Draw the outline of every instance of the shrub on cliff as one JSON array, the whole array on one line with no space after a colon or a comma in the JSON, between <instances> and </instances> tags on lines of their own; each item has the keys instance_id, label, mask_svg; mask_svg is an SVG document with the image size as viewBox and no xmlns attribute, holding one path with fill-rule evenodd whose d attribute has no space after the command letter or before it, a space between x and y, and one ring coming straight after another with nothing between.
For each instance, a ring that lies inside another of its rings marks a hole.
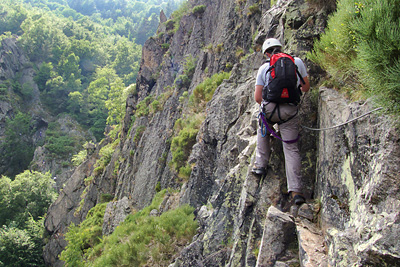
<instances>
[{"instance_id":1,"label":"shrub on cliff","mask_svg":"<svg viewBox=\"0 0 400 267\"><path fill-rule=\"evenodd\" d=\"M204 5L197 5L199 6L195 6L192 10L192 13L197 16L198 16L204 13L206 9L206 6Z\"/></svg>"},{"instance_id":2,"label":"shrub on cliff","mask_svg":"<svg viewBox=\"0 0 400 267\"><path fill-rule=\"evenodd\" d=\"M205 109L205 105L210 101L217 87L222 83L224 79L228 79L230 76L230 72L223 72L215 74L209 78L206 79L194 89L193 93L190 97L190 106L193 110L204 109Z\"/></svg>"},{"instance_id":3,"label":"shrub on cliff","mask_svg":"<svg viewBox=\"0 0 400 267\"><path fill-rule=\"evenodd\" d=\"M102 234L103 217L104 215L107 203L105 203L94 206L88 213L85 220L81 224L77 226L73 223L69 226L67 234L65 235L65 239L69 242L66 248L61 254L60 259L64 261L66 266L75 266L73 267L85 266L84 262L85 256L87 249L91 248L100 243Z\"/></svg>"},{"instance_id":4,"label":"shrub on cliff","mask_svg":"<svg viewBox=\"0 0 400 267\"><path fill-rule=\"evenodd\" d=\"M400 46L398 41L400 37L400 6L396 1L384 0L375 1L371 0L356 2L349 0L342 0L338 2L337 12L329 19L326 31L315 44L313 53L309 54L309 58L323 67L333 78L342 83L340 87L347 87L347 93L354 97L360 95L367 97L373 96L377 103L388 108L390 112L400 114L400 107L399 103L400 97Z\"/></svg>"},{"instance_id":5,"label":"shrub on cliff","mask_svg":"<svg viewBox=\"0 0 400 267\"><path fill-rule=\"evenodd\" d=\"M181 130L177 136L172 139L171 149L172 153L172 159L171 163L175 170L177 170L181 175L183 177L188 178L188 172L187 168L186 163L191 151L193 146L196 142L196 137L199 129L186 127ZM189 174L190 176L190 171Z\"/></svg>"},{"instance_id":6,"label":"shrub on cliff","mask_svg":"<svg viewBox=\"0 0 400 267\"><path fill-rule=\"evenodd\" d=\"M189 56L185 58L185 62L183 64L183 74L178 76L175 80L174 83L177 88L187 88L189 87L193 77L195 71L197 59L195 57L194 59L192 55L189 55Z\"/></svg>"},{"instance_id":7,"label":"shrub on cliff","mask_svg":"<svg viewBox=\"0 0 400 267\"><path fill-rule=\"evenodd\" d=\"M171 19L166 22L167 28L167 29L171 28L172 24L174 26L173 31L174 32L176 32L179 28L179 24L181 20L184 15L189 13L192 10L190 10L188 1L184 0L180 5L178 9L171 13Z\"/></svg>"},{"instance_id":8,"label":"shrub on cliff","mask_svg":"<svg viewBox=\"0 0 400 267\"><path fill-rule=\"evenodd\" d=\"M201 124L204 120L205 117L204 112L206 105L211 99L216 89L223 81L225 79L229 78L230 73L222 72L213 75L212 77L206 79L193 90L193 94L189 98L189 111L182 119L178 119L174 125L175 137L173 137L171 146L172 158L170 165L177 171L180 178L188 178L191 173L191 167L187 162L193 146L196 142L196 137Z\"/></svg>"},{"instance_id":9,"label":"shrub on cliff","mask_svg":"<svg viewBox=\"0 0 400 267\"><path fill-rule=\"evenodd\" d=\"M124 222L119 225L110 236L101 237L101 227L103 223L103 217L105 210L105 204L98 205L89 212L85 220L79 226L71 225L66 236L68 243L66 248L61 255L61 259L65 261L65 266L167 266L170 262L172 258L186 243L190 241L196 231L197 223L194 219L193 209L187 205L165 212L159 216L150 216L150 212L155 209L158 209L166 194L166 190L162 190L153 198L153 202L147 207L140 211L135 212L127 217Z\"/></svg>"}]
</instances>

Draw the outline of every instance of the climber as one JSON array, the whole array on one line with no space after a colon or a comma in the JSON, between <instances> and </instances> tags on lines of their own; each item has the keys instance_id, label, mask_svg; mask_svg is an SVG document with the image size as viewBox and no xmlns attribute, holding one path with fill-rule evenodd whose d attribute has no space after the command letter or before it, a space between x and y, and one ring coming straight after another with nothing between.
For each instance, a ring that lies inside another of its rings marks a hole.
<instances>
[{"instance_id":1,"label":"climber","mask_svg":"<svg viewBox=\"0 0 400 267\"><path fill-rule=\"evenodd\" d=\"M297 142L299 131L299 126L298 103L275 103L263 99L263 88L268 85L267 72L270 71L270 63L269 60L259 68L256 80L254 96L255 100L260 106L261 112L267 117L270 128L274 123L278 123L280 134L283 140L291 140L294 142L288 142L282 141L283 145L288 191L292 199L296 205L300 205L306 202L302 191L301 170L301 160ZM257 130L257 137L256 160L253 168L251 172L256 175L261 176L265 175L267 171L267 167L271 151L270 142L270 135L265 133L261 127ZM307 71L303 62L300 58L294 57L294 62L298 69L297 80L297 86L303 92L307 92L310 87ZM274 38L269 38L263 43L262 50L263 54L269 59L276 54L281 53L282 45L280 41ZM303 79L300 84L300 80L299 73ZM260 126L262 125L260 118Z\"/></svg>"}]
</instances>

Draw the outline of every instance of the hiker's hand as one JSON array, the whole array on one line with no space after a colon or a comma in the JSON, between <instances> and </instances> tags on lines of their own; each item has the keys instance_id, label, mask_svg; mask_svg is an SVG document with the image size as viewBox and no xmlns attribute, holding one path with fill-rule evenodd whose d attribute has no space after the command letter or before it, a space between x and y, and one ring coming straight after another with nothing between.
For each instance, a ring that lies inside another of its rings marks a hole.
<instances>
[{"instance_id":1,"label":"hiker's hand","mask_svg":"<svg viewBox=\"0 0 400 267\"><path fill-rule=\"evenodd\" d=\"M305 84L301 84L301 91L304 92L308 92L310 88L310 84L309 82L308 75L307 77L303 77Z\"/></svg>"}]
</instances>

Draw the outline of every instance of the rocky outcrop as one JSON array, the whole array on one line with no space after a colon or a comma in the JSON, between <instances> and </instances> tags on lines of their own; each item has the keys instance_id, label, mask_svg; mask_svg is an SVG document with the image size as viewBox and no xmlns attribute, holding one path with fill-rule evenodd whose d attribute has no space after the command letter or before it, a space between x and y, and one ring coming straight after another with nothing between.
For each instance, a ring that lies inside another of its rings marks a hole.
<instances>
[{"instance_id":1,"label":"rocky outcrop","mask_svg":"<svg viewBox=\"0 0 400 267\"><path fill-rule=\"evenodd\" d=\"M296 229L294 219L292 216L279 210L272 205L268 210L266 217L264 228L263 236L261 240L260 248L260 252L258 256L257 263L256 267L271 266L278 265L279 267L278 259L286 257L295 258L297 257L293 255L284 255L289 252L293 253L294 252L289 250L290 244L295 243L292 246L297 253L296 245L297 241L296 233Z\"/></svg>"},{"instance_id":2,"label":"rocky outcrop","mask_svg":"<svg viewBox=\"0 0 400 267\"><path fill-rule=\"evenodd\" d=\"M0 67L0 80L4 81L8 79L14 79L18 73L23 70L25 64L29 63L28 59L21 49L16 45L16 38L6 38L1 41Z\"/></svg>"},{"instance_id":3,"label":"rocky outcrop","mask_svg":"<svg viewBox=\"0 0 400 267\"><path fill-rule=\"evenodd\" d=\"M399 220L400 216L399 207L400 203L398 179L400 173L399 160L400 153L399 146L399 134L390 118L373 114L341 127L324 131L319 135L317 184L316 197L321 200L321 227L326 234L327 243L329 247L329 261L331 265L340 266L356 264L363 266L398 266L400 257L399 248L400 244L398 240L400 227ZM324 128L339 124L366 113L373 109L372 104L359 102L350 103L333 90L322 88L320 95L320 126ZM345 255L340 251L346 250Z\"/></svg>"},{"instance_id":4,"label":"rocky outcrop","mask_svg":"<svg viewBox=\"0 0 400 267\"><path fill-rule=\"evenodd\" d=\"M12 117L13 111L11 104L5 101L0 100L0 136L3 136L5 132L5 124L7 120L8 119Z\"/></svg>"},{"instance_id":5,"label":"rocky outcrop","mask_svg":"<svg viewBox=\"0 0 400 267\"><path fill-rule=\"evenodd\" d=\"M64 235L67 231L69 225L73 223L77 225L84 220L86 214L85 212L83 217L77 208L81 206L81 208L87 211L94 206L98 199L91 199L90 195L86 197L83 203L81 202L82 196L87 185L84 179L89 178L94 168L94 164L98 155L94 154L89 157L85 163L79 166L68 180L66 184L60 192L59 196L49 209L44 223L47 233L52 236L45 247L46 253L44 253L44 258L46 263L52 266L63 266L63 262L57 259L60 253L67 244Z\"/></svg>"},{"instance_id":6,"label":"rocky outcrop","mask_svg":"<svg viewBox=\"0 0 400 267\"><path fill-rule=\"evenodd\" d=\"M125 197L121 199L121 200L108 203L105 211L103 227L102 234L104 235L108 235L113 232L118 225L125 220L126 216L130 214L132 211L127 197Z\"/></svg>"},{"instance_id":7,"label":"rocky outcrop","mask_svg":"<svg viewBox=\"0 0 400 267\"><path fill-rule=\"evenodd\" d=\"M20 45L17 37L12 37L1 40L0 58L0 145L4 138L7 119L14 119L16 113L20 112L31 115L31 125L33 132L30 136L25 137L32 146L36 147L34 156L29 167L32 170L43 172L52 171L53 177L57 177L56 182L59 190L71 174L72 167L68 167L64 166L65 159L51 157L43 145L46 138L46 132L49 122L57 121L61 127L61 131L67 135L77 140L87 139L88 134L77 126L77 122L66 115L62 115L57 118L55 118L44 109L41 103L40 94L38 87L34 81L35 71L34 63L30 62L23 49ZM0 158L0 173L4 174L13 173L10 168L8 159L4 158ZM30 90L28 96L21 96L21 92L12 87L14 82L22 87L27 86Z\"/></svg>"},{"instance_id":8,"label":"rocky outcrop","mask_svg":"<svg viewBox=\"0 0 400 267\"><path fill-rule=\"evenodd\" d=\"M39 98L39 91L36 85L33 81L34 69L28 58L25 54L22 48L18 45L18 41L16 37L1 39L0 50L0 145L4 142L7 120L12 120L19 111L25 112L31 114L31 125L36 128L32 136L25 136L25 141L33 145L36 145L44 140L44 135L39 134L46 126L43 111L38 104ZM10 165L10 160L3 157L0 160L0 173L8 175L11 174L16 174L14 169ZM19 83L19 85L29 87L31 90L29 97L21 98L21 92L17 92L13 87L13 83ZM1 155L6 153L0 149Z\"/></svg>"},{"instance_id":9,"label":"rocky outcrop","mask_svg":"<svg viewBox=\"0 0 400 267\"><path fill-rule=\"evenodd\" d=\"M0 58L0 83L2 87L0 94L0 138L4 135L5 130L5 126L6 120L12 118L14 115L14 110L7 96L9 89L9 85L4 83L6 80L15 78L15 75L23 69L23 67L28 61L26 57L21 50L16 44L16 39L7 38L1 41Z\"/></svg>"},{"instance_id":10,"label":"rocky outcrop","mask_svg":"<svg viewBox=\"0 0 400 267\"><path fill-rule=\"evenodd\" d=\"M46 149L46 145L38 145L35 150L33 158L30 165L30 169L44 173L50 171L52 174L58 192L62 189L73 173L75 168L72 164L65 165L66 160L63 156L53 155ZM94 137L89 133L80 127L78 122L70 116L66 114L62 114L54 118L49 116L50 119L59 126L59 130L63 135L67 136L76 142L83 144L85 140L94 140ZM43 144L46 137L46 132L49 122L40 117L36 118L37 123L36 132L33 137L37 139L37 144ZM65 157L71 157L71 155Z\"/></svg>"}]
</instances>

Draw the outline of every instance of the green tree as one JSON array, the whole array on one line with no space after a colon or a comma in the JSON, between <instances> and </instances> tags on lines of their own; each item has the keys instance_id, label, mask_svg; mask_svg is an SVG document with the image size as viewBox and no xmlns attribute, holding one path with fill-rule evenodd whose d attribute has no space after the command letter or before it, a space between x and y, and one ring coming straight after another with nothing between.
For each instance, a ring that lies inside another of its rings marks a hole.
<instances>
[{"instance_id":1,"label":"green tree","mask_svg":"<svg viewBox=\"0 0 400 267\"><path fill-rule=\"evenodd\" d=\"M70 79L72 75L74 75L74 79L79 79L80 77L81 71L79 65L80 60L78 56L76 56L73 52L63 57L62 57L59 63L58 70L60 74L64 77L64 79L68 80Z\"/></svg>"},{"instance_id":2,"label":"green tree","mask_svg":"<svg viewBox=\"0 0 400 267\"><path fill-rule=\"evenodd\" d=\"M4 165L7 166L7 171L4 173L12 177L28 168L29 164L33 157L34 148L33 141L31 137L34 131L33 125L31 123L31 117L29 114L25 114L18 112L13 119L8 119L6 123L6 128L4 142L0 147L3 151L2 160Z\"/></svg>"},{"instance_id":3,"label":"green tree","mask_svg":"<svg viewBox=\"0 0 400 267\"><path fill-rule=\"evenodd\" d=\"M37 249L36 245L32 239L27 232L27 231L19 229L15 227L11 227L3 226L0 230L0 266L14 266L18 267L29 266L44 266L43 262L40 262L41 257L37 257Z\"/></svg>"},{"instance_id":4,"label":"green tree","mask_svg":"<svg viewBox=\"0 0 400 267\"><path fill-rule=\"evenodd\" d=\"M22 267L29 266L45 266L42 254L43 254L43 248L44 244L43 240L44 228L43 229L44 217L37 221L29 218L23 229L19 228L12 224L9 226L4 225L0 229L0 266L18 266Z\"/></svg>"},{"instance_id":5,"label":"green tree","mask_svg":"<svg viewBox=\"0 0 400 267\"><path fill-rule=\"evenodd\" d=\"M58 45L62 45L65 41L66 37L59 28L51 24L56 23L59 19L54 16L39 14L33 17L29 17L20 25L24 33L21 37L20 41L32 61L47 61L51 58L51 54L52 48Z\"/></svg>"},{"instance_id":6,"label":"green tree","mask_svg":"<svg viewBox=\"0 0 400 267\"><path fill-rule=\"evenodd\" d=\"M56 199L56 193L53 187L52 188L54 182L51 178L51 174L49 173L44 174L37 172L26 171L14 177L16 179L12 181L8 178L4 176L0 179L0 191L5 192L9 190L6 194L0 196L0 203L5 204L0 207L0 214L8 214L0 218L0 225L4 225L13 221L17 223L18 226L25 225L31 216L35 220L39 220L39 218L45 214L49 206Z\"/></svg>"},{"instance_id":7,"label":"green tree","mask_svg":"<svg viewBox=\"0 0 400 267\"><path fill-rule=\"evenodd\" d=\"M108 79L106 77L102 76L91 82L88 88L89 97L89 101L90 103L93 107L94 108L99 105L104 106L104 101L107 100L108 96L108 92L110 87L110 83Z\"/></svg>"},{"instance_id":8,"label":"green tree","mask_svg":"<svg viewBox=\"0 0 400 267\"><path fill-rule=\"evenodd\" d=\"M21 5L13 3L9 3L8 5L2 5L0 8L0 12L3 14L0 19L0 33L3 33L8 31L14 34L18 34L21 30L21 25L23 21L27 18L27 13L26 9L21 6Z\"/></svg>"},{"instance_id":9,"label":"green tree","mask_svg":"<svg viewBox=\"0 0 400 267\"><path fill-rule=\"evenodd\" d=\"M147 18L148 17L143 18L138 28L136 39L138 44L142 44L143 45L147 39L155 34L155 28L156 30L159 23L158 15L154 13L149 17Z\"/></svg>"},{"instance_id":10,"label":"green tree","mask_svg":"<svg viewBox=\"0 0 400 267\"><path fill-rule=\"evenodd\" d=\"M68 110L74 114L79 115L85 115L81 113L83 112L83 107L85 104L84 99L82 93L78 91L73 92L69 93L68 98L69 96L68 105Z\"/></svg>"},{"instance_id":11,"label":"green tree","mask_svg":"<svg viewBox=\"0 0 400 267\"><path fill-rule=\"evenodd\" d=\"M50 107L53 113L58 113L65 112L67 107L65 104L68 98L68 95L70 91L68 84L62 76L56 76L48 80L46 84L46 90L41 94L41 98L44 103L49 107Z\"/></svg>"},{"instance_id":12,"label":"green tree","mask_svg":"<svg viewBox=\"0 0 400 267\"><path fill-rule=\"evenodd\" d=\"M119 124L122 120L123 117L125 113L125 104L127 96L124 92L125 85L119 77L116 77L115 81L111 84L110 90L108 94L108 98L105 102L106 107L108 110L107 124L112 125Z\"/></svg>"},{"instance_id":13,"label":"green tree","mask_svg":"<svg viewBox=\"0 0 400 267\"><path fill-rule=\"evenodd\" d=\"M97 140L101 140L104 136L104 129L106 125L107 114L107 110L105 104L105 103L108 98L108 93L111 85L110 85L109 81L106 77L102 76L97 73L98 77L97 79L91 82L87 90L88 94L88 102L87 104L89 117L91 128L90 128L92 132L95 136Z\"/></svg>"},{"instance_id":14,"label":"green tree","mask_svg":"<svg viewBox=\"0 0 400 267\"><path fill-rule=\"evenodd\" d=\"M120 77L116 73L114 69L105 67L97 70L96 73L96 80L90 83L88 90L88 104L90 117L94 123L92 125L92 131L97 132L96 137L101 134L102 137L105 128L106 122L111 125L120 123L125 111L125 102L127 95L124 93L125 85ZM101 114L108 114L105 117Z\"/></svg>"},{"instance_id":15,"label":"green tree","mask_svg":"<svg viewBox=\"0 0 400 267\"><path fill-rule=\"evenodd\" d=\"M53 66L51 62L49 63L44 63L41 65L39 70L37 74L35 75L34 80L38 86L39 90L43 91L44 89L45 91L47 81L51 78L51 72L53 68Z\"/></svg>"},{"instance_id":16,"label":"green tree","mask_svg":"<svg viewBox=\"0 0 400 267\"><path fill-rule=\"evenodd\" d=\"M12 183L11 179L5 176L1 176L0 179L0 226L1 226L6 223L6 217L7 219L10 215L10 210L7 208L10 207L11 199L11 183Z\"/></svg>"},{"instance_id":17,"label":"green tree","mask_svg":"<svg viewBox=\"0 0 400 267\"><path fill-rule=\"evenodd\" d=\"M26 171L18 175L12 180L4 175L0 179L0 266L44 266L42 255L43 252L44 216L51 203L55 201L57 195L53 187L54 182L51 178L50 173L43 174L38 172Z\"/></svg>"},{"instance_id":18,"label":"green tree","mask_svg":"<svg viewBox=\"0 0 400 267\"><path fill-rule=\"evenodd\" d=\"M126 38L121 38L117 44L117 54L113 63L113 66L115 70L117 75L123 78L123 82L127 85L133 84L136 80L136 75L139 69L139 64L141 56L141 47L131 42Z\"/></svg>"}]
</instances>

